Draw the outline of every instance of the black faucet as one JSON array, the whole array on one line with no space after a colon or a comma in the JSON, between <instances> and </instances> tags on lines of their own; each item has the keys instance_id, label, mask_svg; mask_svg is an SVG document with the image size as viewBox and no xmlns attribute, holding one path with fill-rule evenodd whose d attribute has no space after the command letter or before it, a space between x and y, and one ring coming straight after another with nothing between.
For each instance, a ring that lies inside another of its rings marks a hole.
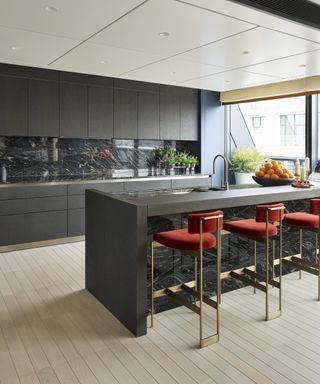
<instances>
[{"instance_id":1,"label":"black faucet","mask_svg":"<svg viewBox=\"0 0 320 384\"><path fill-rule=\"evenodd\" d=\"M220 157L223 159L224 163L224 178L223 183L219 189L225 190L229 190L228 173L228 161L226 157L220 154L219 154L215 156L213 162L213 176L215 173L215 166L216 160Z\"/></svg>"}]
</instances>

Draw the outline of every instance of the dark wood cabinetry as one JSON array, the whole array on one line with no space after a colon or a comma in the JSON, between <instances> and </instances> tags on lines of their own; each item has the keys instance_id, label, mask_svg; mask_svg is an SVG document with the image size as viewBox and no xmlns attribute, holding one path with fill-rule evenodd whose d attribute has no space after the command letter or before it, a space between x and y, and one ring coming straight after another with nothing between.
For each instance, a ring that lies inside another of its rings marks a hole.
<instances>
[{"instance_id":1,"label":"dark wood cabinetry","mask_svg":"<svg viewBox=\"0 0 320 384\"><path fill-rule=\"evenodd\" d=\"M138 99L138 139L160 139L160 135L159 104L159 93L139 92Z\"/></svg>"},{"instance_id":2,"label":"dark wood cabinetry","mask_svg":"<svg viewBox=\"0 0 320 384\"><path fill-rule=\"evenodd\" d=\"M38 136L59 137L59 83L54 81L38 80L31 79L29 82L28 114L28 136Z\"/></svg>"},{"instance_id":3,"label":"dark wood cabinetry","mask_svg":"<svg viewBox=\"0 0 320 384\"><path fill-rule=\"evenodd\" d=\"M81 74L10 65L0 64L0 135L11 136L43 136L69 138L124 139L198 140L199 120L199 95L197 90L128 80Z\"/></svg>"},{"instance_id":4,"label":"dark wood cabinetry","mask_svg":"<svg viewBox=\"0 0 320 384\"><path fill-rule=\"evenodd\" d=\"M85 85L73 83L66 83L62 82L60 85L60 137L67 138L88 138L87 124L88 120L87 101L87 86Z\"/></svg>"},{"instance_id":5,"label":"dark wood cabinetry","mask_svg":"<svg viewBox=\"0 0 320 384\"><path fill-rule=\"evenodd\" d=\"M191 141L197 141L199 137L199 103L198 90L192 89L183 89L180 93L180 140Z\"/></svg>"},{"instance_id":6,"label":"dark wood cabinetry","mask_svg":"<svg viewBox=\"0 0 320 384\"><path fill-rule=\"evenodd\" d=\"M119 139L136 139L138 136L138 92L134 90L122 89L117 89L117 87L114 91L114 138Z\"/></svg>"},{"instance_id":7,"label":"dark wood cabinetry","mask_svg":"<svg viewBox=\"0 0 320 384\"><path fill-rule=\"evenodd\" d=\"M178 89L174 87L166 86L161 86L160 89L160 139L169 140L180 140L180 94Z\"/></svg>"},{"instance_id":8,"label":"dark wood cabinetry","mask_svg":"<svg viewBox=\"0 0 320 384\"><path fill-rule=\"evenodd\" d=\"M108 88L93 86L88 86L88 138L105 139L109 139L113 138L113 88Z\"/></svg>"},{"instance_id":9,"label":"dark wood cabinetry","mask_svg":"<svg viewBox=\"0 0 320 384\"><path fill-rule=\"evenodd\" d=\"M28 136L28 105L27 107L28 80L23 78L0 76L0 135L15 136Z\"/></svg>"}]
</instances>

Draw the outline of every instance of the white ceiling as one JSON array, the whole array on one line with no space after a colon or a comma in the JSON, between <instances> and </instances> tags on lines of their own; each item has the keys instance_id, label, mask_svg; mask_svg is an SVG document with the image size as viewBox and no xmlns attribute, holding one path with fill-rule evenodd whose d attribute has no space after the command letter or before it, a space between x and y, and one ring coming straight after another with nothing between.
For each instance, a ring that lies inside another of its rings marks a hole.
<instances>
[{"instance_id":1,"label":"white ceiling","mask_svg":"<svg viewBox=\"0 0 320 384\"><path fill-rule=\"evenodd\" d=\"M34 66L145 81L220 91L234 89L320 74L320 30L314 29L243 6L227 0L41 0L0 0L0 62ZM170 36L160 37L160 32L168 32ZM47 12L44 7L55 7L53 11Z\"/></svg>"}]
</instances>

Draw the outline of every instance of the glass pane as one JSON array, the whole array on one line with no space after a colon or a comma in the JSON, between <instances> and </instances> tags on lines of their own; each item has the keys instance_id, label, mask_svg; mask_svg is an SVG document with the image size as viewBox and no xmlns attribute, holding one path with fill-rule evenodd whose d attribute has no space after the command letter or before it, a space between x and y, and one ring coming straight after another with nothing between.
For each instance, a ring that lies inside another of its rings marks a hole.
<instances>
[{"instance_id":1,"label":"glass pane","mask_svg":"<svg viewBox=\"0 0 320 384\"><path fill-rule=\"evenodd\" d=\"M256 147L273 158L286 159L305 158L305 97L294 97L292 98L280 99L239 104L238 106L241 112L240 116L244 119L245 125L242 121L242 126L247 128ZM231 129L233 124L241 123L236 121L231 121Z\"/></svg>"}]
</instances>

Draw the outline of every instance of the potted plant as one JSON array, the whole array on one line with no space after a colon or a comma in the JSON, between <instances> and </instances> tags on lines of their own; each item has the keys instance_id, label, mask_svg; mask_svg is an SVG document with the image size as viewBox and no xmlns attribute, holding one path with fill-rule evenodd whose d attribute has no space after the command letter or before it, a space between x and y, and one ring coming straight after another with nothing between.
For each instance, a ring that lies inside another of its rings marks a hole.
<instances>
[{"instance_id":1,"label":"potted plant","mask_svg":"<svg viewBox=\"0 0 320 384\"><path fill-rule=\"evenodd\" d=\"M191 174L195 174L195 168L199 161L198 160L197 156L190 155L188 158L188 163L190 164L191 168Z\"/></svg>"},{"instance_id":2,"label":"potted plant","mask_svg":"<svg viewBox=\"0 0 320 384\"><path fill-rule=\"evenodd\" d=\"M261 153L258 149L254 148L238 148L231 157L229 161L230 166L230 170L234 171L236 184L248 184L253 183L252 175L253 175L259 165L265 160L266 156Z\"/></svg>"},{"instance_id":3,"label":"potted plant","mask_svg":"<svg viewBox=\"0 0 320 384\"><path fill-rule=\"evenodd\" d=\"M174 168L176 164L176 156L172 156L167 159L167 164L169 171L169 175L174 175Z\"/></svg>"}]
</instances>

